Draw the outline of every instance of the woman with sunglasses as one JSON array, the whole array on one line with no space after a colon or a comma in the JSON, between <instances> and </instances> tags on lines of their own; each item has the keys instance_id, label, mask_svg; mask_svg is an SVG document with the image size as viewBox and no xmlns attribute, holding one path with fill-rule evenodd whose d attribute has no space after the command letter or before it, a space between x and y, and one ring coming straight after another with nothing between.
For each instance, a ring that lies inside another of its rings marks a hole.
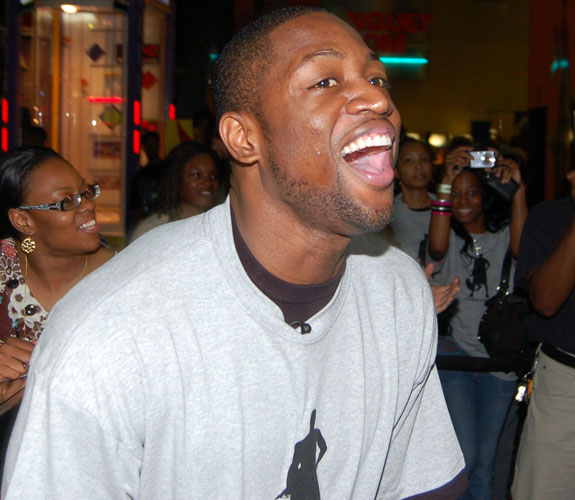
<instances>
[{"instance_id":1,"label":"woman with sunglasses","mask_svg":"<svg viewBox=\"0 0 575 500\"><path fill-rule=\"evenodd\" d=\"M31 354L42 331L49 312L57 301L81 279L113 256L112 251L102 247L96 218L94 201L100 193L99 185L88 185L74 167L51 149L42 147L27 147L15 150L0 159L0 239L0 259L0 415L13 407L21 400Z\"/></svg>"}]
</instances>

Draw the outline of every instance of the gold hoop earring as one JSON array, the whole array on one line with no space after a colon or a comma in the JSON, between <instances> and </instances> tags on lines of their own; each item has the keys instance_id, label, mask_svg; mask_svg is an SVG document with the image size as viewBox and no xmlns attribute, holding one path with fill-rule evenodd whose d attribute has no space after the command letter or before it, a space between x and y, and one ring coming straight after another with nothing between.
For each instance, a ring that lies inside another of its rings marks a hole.
<instances>
[{"instance_id":1,"label":"gold hoop earring","mask_svg":"<svg viewBox=\"0 0 575 500\"><path fill-rule=\"evenodd\" d=\"M27 254L30 254L35 251L36 247L36 243L32 238L28 236L21 243L21 247L23 252Z\"/></svg>"}]
</instances>

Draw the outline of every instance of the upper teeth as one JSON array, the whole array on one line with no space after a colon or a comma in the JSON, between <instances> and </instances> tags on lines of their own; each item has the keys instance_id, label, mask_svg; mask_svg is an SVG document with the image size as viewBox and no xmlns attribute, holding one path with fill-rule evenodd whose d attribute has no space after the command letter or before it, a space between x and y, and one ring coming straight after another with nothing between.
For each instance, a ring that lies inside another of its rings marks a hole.
<instances>
[{"instance_id":1,"label":"upper teeth","mask_svg":"<svg viewBox=\"0 0 575 500\"><path fill-rule=\"evenodd\" d=\"M363 136L359 138L345 146L341 152L342 156L370 147L391 146L391 139L388 135L384 134L376 134L372 135Z\"/></svg>"},{"instance_id":2,"label":"upper teeth","mask_svg":"<svg viewBox=\"0 0 575 500\"><path fill-rule=\"evenodd\" d=\"M95 220L91 220L81 225L80 228L82 228L82 229L91 227L95 226L96 222Z\"/></svg>"}]
</instances>

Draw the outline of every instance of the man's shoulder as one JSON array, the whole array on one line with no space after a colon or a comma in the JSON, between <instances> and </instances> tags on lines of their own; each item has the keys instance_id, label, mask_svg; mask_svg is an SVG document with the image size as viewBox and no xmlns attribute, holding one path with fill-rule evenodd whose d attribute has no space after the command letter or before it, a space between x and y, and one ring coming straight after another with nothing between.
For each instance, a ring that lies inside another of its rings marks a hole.
<instances>
[{"instance_id":1,"label":"man's shoulder","mask_svg":"<svg viewBox=\"0 0 575 500\"><path fill-rule=\"evenodd\" d=\"M182 308L202 298L209 290L221 285L216 254L210 235L209 227L202 227L207 222L200 217L196 220L187 219L163 226L149 235L145 235L81 281L61 299L51 312L42 338L43 370L51 370L50 366L55 358L62 355L66 363L73 364L71 358L83 359L78 353L89 352L98 357L108 357L117 352L130 353L152 344L159 338L161 319L170 318L171 323L182 320L178 315Z\"/></svg>"},{"instance_id":2,"label":"man's shoulder","mask_svg":"<svg viewBox=\"0 0 575 500\"><path fill-rule=\"evenodd\" d=\"M177 266L181 264L181 259L190 260L201 258L201 248L210 243L210 235L201 216L160 225L143 235L124 249L109 263L109 267L102 267L93 274L100 280L105 280L113 275L128 281L139 279L147 276L152 278L154 271Z\"/></svg>"},{"instance_id":3,"label":"man's shoulder","mask_svg":"<svg viewBox=\"0 0 575 500\"><path fill-rule=\"evenodd\" d=\"M159 297L176 298L182 294L182 287L189 283L189 288L193 289L193 284L209 277L217 263L217 254L213 238L213 234L207 214L163 225L147 233L131 244L102 266L78 283L60 302L58 309L73 310L85 310L85 304L91 304L87 311L98 314L126 315L129 309L142 310Z\"/></svg>"},{"instance_id":4,"label":"man's shoulder","mask_svg":"<svg viewBox=\"0 0 575 500\"><path fill-rule=\"evenodd\" d=\"M528 241L535 241L539 244L554 243L555 239L561 236L566 228L573 219L574 215L572 202L569 196L561 199L541 202L533 207L530 211L528 215L522 235L522 250L524 251Z\"/></svg>"},{"instance_id":5,"label":"man's shoulder","mask_svg":"<svg viewBox=\"0 0 575 500\"><path fill-rule=\"evenodd\" d=\"M545 219L553 222L557 217L565 217L569 216L573 209L570 197L565 197L560 199L540 202L532 208L529 215L529 219Z\"/></svg>"},{"instance_id":6,"label":"man's shoulder","mask_svg":"<svg viewBox=\"0 0 575 500\"><path fill-rule=\"evenodd\" d=\"M426 296L430 289L421 267L415 260L402 250L392 245L379 243L375 245L362 241L360 246L354 246L349 257L353 272L353 281L361 281L361 289L368 293L374 293L381 298L393 295L400 298L412 297L406 303L415 300L421 301L423 296Z\"/></svg>"},{"instance_id":7,"label":"man's shoulder","mask_svg":"<svg viewBox=\"0 0 575 500\"><path fill-rule=\"evenodd\" d=\"M362 266L375 270L379 268L390 272L411 273L421 274L421 269L419 265L415 260L402 250L393 245L385 231L375 233L368 233L354 238L350 246L350 256Z\"/></svg>"}]
</instances>

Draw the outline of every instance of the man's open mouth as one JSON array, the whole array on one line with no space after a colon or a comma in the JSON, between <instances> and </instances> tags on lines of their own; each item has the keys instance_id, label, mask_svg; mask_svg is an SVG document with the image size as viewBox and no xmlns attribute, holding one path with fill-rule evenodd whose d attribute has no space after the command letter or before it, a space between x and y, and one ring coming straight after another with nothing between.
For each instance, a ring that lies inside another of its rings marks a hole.
<instances>
[{"instance_id":1,"label":"man's open mouth","mask_svg":"<svg viewBox=\"0 0 575 500\"><path fill-rule=\"evenodd\" d=\"M393 169L390 151L393 143L393 137L385 133L368 133L357 138L345 145L341 152L343 159L359 174L369 179L370 184L378 184L382 185L388 183L389 179L393 180Z\"/></svg>"}]
</instances>

